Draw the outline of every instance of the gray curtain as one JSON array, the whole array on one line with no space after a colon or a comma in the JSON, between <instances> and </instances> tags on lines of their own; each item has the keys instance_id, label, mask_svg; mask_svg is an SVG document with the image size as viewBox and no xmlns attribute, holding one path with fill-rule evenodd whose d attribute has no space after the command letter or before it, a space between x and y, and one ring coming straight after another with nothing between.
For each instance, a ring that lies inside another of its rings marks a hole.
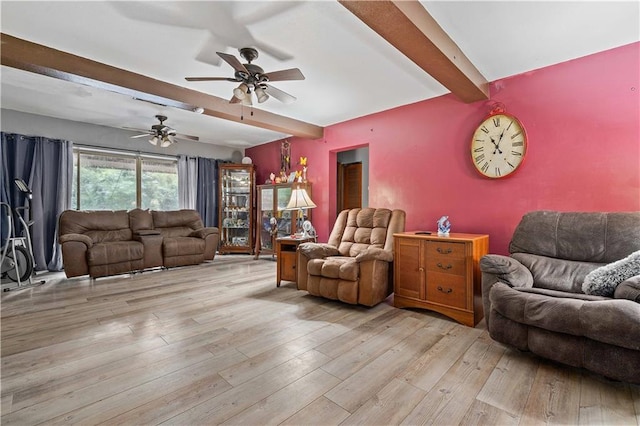
<instances>
[{"instance_id":1,"label":"gray curtain","mask_svg":"<svg viewBox=\"0 0 640 426\"><path fill-rule=\"evenodd\" d=\"M178 176L179 204L180 208L189 209L194 209L198 211L205 226L218 227L218 164L224 161L209 158L180 155L178 158Z\"/></svg>"},{"instance_id":2,"label":"gray curtain","mask_svg":"<svg viewBox=\"0 0 640 426\"><path fill-rule=\"evenodd\" d=\"M70 206L71 196L73 153L73 145L70 141L50 139L45 137L27 136L2 132L0 156L2 160L1 199L14 207L29 206L28 200L17 188L14 183L14 178L21 178L27 183L33 194L28 217L35 224L30 228L36 266L36 270L44 270L57 271L62 270L62 257L60 248L57 242L57 227L59 215Z\"/></svg>"},{"instance_id":3,"label":"gray curtain","mask_svg":"<svg viewBox=\"0 0 640 426\"><path fill-rule=\"evenodd\" d=\"M180 155L178 158L178 178L179 208L182 209L196 209L197 188L198 176L198 157L189 157L185 155Z\"/></svg>"},{"instance_id":4,"label":"gray curtain","mask_svg":"<svg viewBox=\"0 0 640 426\"><path fill-rule=\"evenodd\" d=\"M218 168L219 160L207 158L198 157L198 168L196 208L200 214L205 226L218 227Z\"/></svg>"}]
</instances>

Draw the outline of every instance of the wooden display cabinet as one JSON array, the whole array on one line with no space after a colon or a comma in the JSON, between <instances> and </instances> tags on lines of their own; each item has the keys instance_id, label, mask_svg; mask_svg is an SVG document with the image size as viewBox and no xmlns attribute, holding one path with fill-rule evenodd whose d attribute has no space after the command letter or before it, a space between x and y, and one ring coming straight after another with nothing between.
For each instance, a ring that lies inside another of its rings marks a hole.
<instances>
[{"instance_id":1,"label":"wooden display cabinet","mask_svg":"<svg viewBox=\"0 0 640 426\"><path fill-rule=\"evenodd\" d=\"M254 251L256 260L260 254L275 254L275 242L277 238L288 237L296 232L296 220L298 212L294 210L285 210L286 207L291 197L292 189L297 188L302 188L306 190L310 197L312 197L312 184L308 183L290 183L257 185L257 224L255 246ZM276 223L274 232L272 234L271 218L276 218ZM304 214L311 221L311 209L308 209Z\"/></svg>"},{"instance_id":2,"label":"wooden display cabinet","mask_svg":"<svg viewBox=\"0 0 640 426\"><path fill-rule=\"evenodd\" d=\"M253 253L254 231L254 208L255 178L253 165L239 164L221 164L219 168L219 217L220 245L218 250L220 254L237 253L245 253L249 254Z\"/></svg>"},{"instance_id":3,"label":"wooden display cabinet","mask_svg":"<svg viewBox=\"0 0 640 426\"><path fill-rule=\"evenodd\" d=\"M394 233L394 306L399 308L408 307L429 309L443 314L463 324L473 327L483 318L483 311L481 291L481 273L479 269L479 259L488 253L489 235L452 233L448 236L426 235L413 232Z\"/></svg>"}]
</instances>

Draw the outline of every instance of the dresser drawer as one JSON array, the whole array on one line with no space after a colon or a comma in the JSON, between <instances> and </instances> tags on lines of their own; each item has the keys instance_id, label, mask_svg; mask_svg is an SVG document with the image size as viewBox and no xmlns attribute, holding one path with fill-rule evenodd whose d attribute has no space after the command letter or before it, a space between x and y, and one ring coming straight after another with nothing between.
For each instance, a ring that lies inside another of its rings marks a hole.
<instances>
[{"instance_id":1,"label":"dresser drawer","mask_svg":"<svg viewBox=\"0 0 640 426\"><path fill-rule=\"evenodd\" d=\"M427 293L426 297L428 301L452 307L465 309L467 296L466 279L464 276L459 276L443 273L429 271L427 274Z\"/></svg>"},{"instance_id":2,"label":"dresser drawer","mask_svg":"<svg viewBox=\"0 0 640 426\"><path fill-rule=\"evenodd\" d=\"M427 258L427 264L426 266L428 271L438 272L456 275L465 276L466 274L466 262L464 258L450 257L446 255L442 255L438 256L432 256Z\"/></svg>"},{"instance_id":3,"label":"dresser drawer","mask_svg":"<svg viewBox=\"0 0 640 426\"><path fill-rule=\"evenodd\" d=\"M429 241L427 244L427 258L465 258L465 244L463 243L450 242L436 241Z\"/></svg>"}]
</instances>

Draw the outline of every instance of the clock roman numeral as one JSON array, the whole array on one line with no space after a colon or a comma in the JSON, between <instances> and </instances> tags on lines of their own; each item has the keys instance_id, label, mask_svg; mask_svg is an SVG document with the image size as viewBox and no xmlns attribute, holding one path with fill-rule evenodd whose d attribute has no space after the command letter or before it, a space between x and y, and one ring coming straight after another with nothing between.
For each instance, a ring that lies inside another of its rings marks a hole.
<instances>
[{"instance_id":1,"label":"clock roman numeral","mask_svg":"<svg viewBox=\"0 0 640 426\"><path fill-rule=\"evenodd\" d=\"M481 130L487 134L489 133L489 131L487 127L486 126L482 126L481 129Z\"/></svg>"},{"instance_id":2,"label":"clock roman numeral","mask_svg":"<svg viewBox=\"0 0 640 426\"><path fill-rule=\"evenodd\" d=\"M511 134L511 139L514 139L523 132L519 131L517 132L512 135Z\"/></svg>"},{"instance_id":3,"label":"clock roman numeral","mask_svg":"<svg viewBox=\"0 0 640 426\"><path fill-rule=\"evenodd\" d=\"M513 121L510 121L508 127L507 125L506 130L510 130L509 129L513 123Z\"/></svg>"},{"instance_id":4,"label":"clock roman numeral","mask_svg":"<svg viewBox=\"0 0 640 426\"><path fill-rule=\"evenodd\" d=\"M485 154L481 154L475 157L475 161L476 163L480 163L485 158Z\"/></svg>"},{"instance_id":5,"label":"clock roman numeral","mask_svg":"<svg viewBox=\"0 0 640 426\"><path fill-rule=\"evenodd\" d=\"M500 117L494 117L493 119L493 123L495 127L500 127Z\"/></svg>"},{"instance_id":6,"label":"clock roman numeral","mask_svg":"<svg viewBox=\"0 0 640 426\"><path fill-rule=\"evenodd\" d=\"M482 171L485 172L488 170L489 166L488 162L485 162L481 168Z\"/></svg>"},{"instance_id":7,"label":"clock roman numeral","mask_svg":"<svg viewBox=\"0 0 640 426\"><path fill-rule=\"evenodd\" d=\"M501 171L499 167L495 167L495 175L497 176L501 176Z\"/></svg>"},{"instance_id":8,"label":"clock roman numeral","mask_svg":"<svg viewBox=\"0 0 640 426\"><path fill-rule=\"evenodd\" d=\"M517 156L522 156L522 153L517 151L513 151L512 149L511 154Z\"/></svg>"},{"instance_id":9,"label":"clock roman numeral","mask_svg":"<svg viewBox=\"0 0 640 426\"><path fill-rule=\"evenodd\" d=\"M524 142L522 141L516 141L512 143L513 148L514 147L519 146L523 146L524 144Z\"/></svg>"},{"instance_id":10,"label":"clock roman numeral","mask_svg":"<svg viewBox=\"0 0 640 426\"><path fill-rule=\"evenodd\" d=\"M484 150L484 146L481 146L476 148L472 151L477 152L482 152Z\"/></svg>"},{"instance_id":11,"label":"clock roman numeral","mask_svg":"<svg viewBox=\"0 0 640 426\"><path fill-rule=\"evenodd\" d=\"M513 169L515 169L515 166L509 162L507 160L507 164Z\"/></svg>"}]
</instances>

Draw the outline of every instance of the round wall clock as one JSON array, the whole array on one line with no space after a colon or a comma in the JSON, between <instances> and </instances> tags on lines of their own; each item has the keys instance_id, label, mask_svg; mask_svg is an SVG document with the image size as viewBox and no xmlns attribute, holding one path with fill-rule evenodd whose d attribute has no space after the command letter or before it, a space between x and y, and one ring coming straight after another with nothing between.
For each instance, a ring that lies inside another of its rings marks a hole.
<instances>
[{"instance_id":1,"label":"round wall clock","mask_svg":"<svg viewBox=\"0 0 640 426\"><path fill-rule=\"evenodd\" d=\"M474 133L471 145L471 155L472 161L477 171L484 176L490 178L503 178L509 176L521 166L527 150L527 138L525 130L521 123L515 116L508 114L501 108L496 108L489 115L478 127Z\"/></svg>"}]
</instances>

